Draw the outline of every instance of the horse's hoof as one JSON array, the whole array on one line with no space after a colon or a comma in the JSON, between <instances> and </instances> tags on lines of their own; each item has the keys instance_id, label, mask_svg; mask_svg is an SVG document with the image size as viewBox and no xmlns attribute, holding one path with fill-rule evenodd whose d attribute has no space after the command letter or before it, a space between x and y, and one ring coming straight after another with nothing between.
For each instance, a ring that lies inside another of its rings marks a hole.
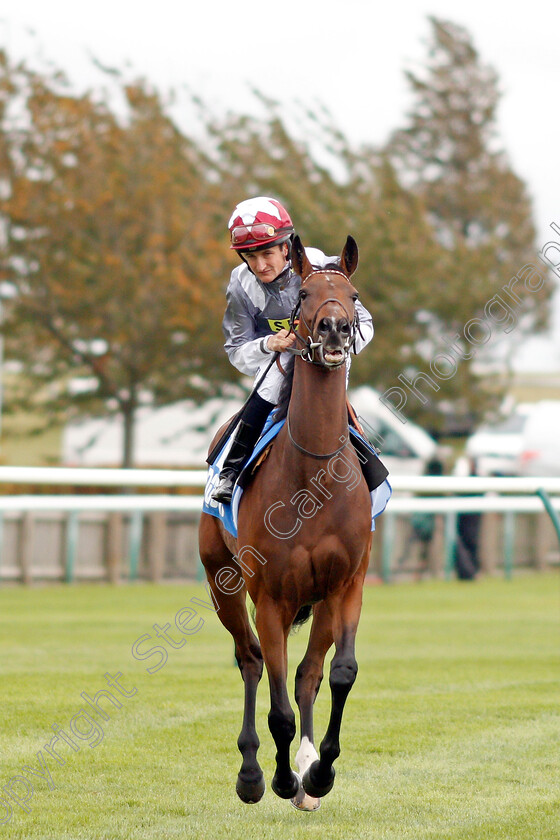
<instances>
[{"instance_id":1,"label":"horse's hoof","mask_svg":"<svg viewBox=\"0 0 560 840\"><path fill-rule=\"evenodd\" d=\"M285 788L279 787L276 774L274 776L272 782L272 789L281 799L293 799L297 794L301 785L301 779L299 775L293 771L292 772L291 785Z\"/></svg>"},{"instance_id":2,"label":"horse's hoof","mask_svg":"<svg viewBox=\"0 0 560 840\"><path fill-rule=\"evenodd\" d=\"M300 781L300 786L296 796L291 799L290 802L292 806L301 811L305 811L309 812L318 810L321 804L320 799L309 796L303 787L303 785Z\"/></svg>"},{"instance_id":3,"label":"horse's hoof","mask_svg":"<svg viewBox=\"0 0 560 840\"><path fill-rule=\"evenodd\" d=\"M263 774L261 773L259 778L253 782L243 780L239 775L236 784L236 791L240 799L247 804L254 804L260 801L265 791L265 783Z\"/></svg>"},{"instance_id":4,"label":"horse's hoof","mask_svg":"<svg viewBox=\"0 0 560 840\"><path fill-rule=\"evenodd\" d=\"M322 781L316 777L321 762L317 760L307 769L303 776L302 783L304 790L311 797L316 798L320 798L327 795L331 790L334 784L335 776L335 771L333 767L330 768L330 775L325 784L320 782Z\"/></svg>"}]
</instances>

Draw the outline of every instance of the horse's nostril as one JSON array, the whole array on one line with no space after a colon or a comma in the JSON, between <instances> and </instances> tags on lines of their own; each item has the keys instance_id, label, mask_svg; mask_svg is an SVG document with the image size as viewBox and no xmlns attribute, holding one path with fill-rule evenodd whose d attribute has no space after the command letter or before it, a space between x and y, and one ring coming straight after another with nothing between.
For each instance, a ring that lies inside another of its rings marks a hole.
<instances>
[{"instance_id":1,"label":"horse's nostril","mask_svg":"<svg viewBox=\"0 0 560 840\"><path fill-rule=\"evenodd\" d=\"M322 318L319 323L318 328L319 332L324 333L328 332L330 330L331 326L330 320L326 318Z\"/></svg>"}]
</instances>

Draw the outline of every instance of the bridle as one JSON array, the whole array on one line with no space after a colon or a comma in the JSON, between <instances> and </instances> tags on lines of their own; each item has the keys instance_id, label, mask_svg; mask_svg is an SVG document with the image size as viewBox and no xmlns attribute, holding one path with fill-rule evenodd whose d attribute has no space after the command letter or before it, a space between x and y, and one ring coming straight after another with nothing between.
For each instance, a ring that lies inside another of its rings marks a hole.
<instances>
[{"instance_id":1,"label":"bridle","mask_svg":"<svg viewBox=\"0 0 560 840\"><path fill-rule=\"evenodd\" d=\"M343 303L337 298L329 298L321 302L317 308L309 325L302 312L302 307L304 287L299 292L298 300L291 314L289 323L290 331L303 346L301 349L293 347L287 351L299 356L305 361L316 365L333 369L338 368L346 363L348 357L355 344L358 333L363 338L360 328L358 311L356 310L352 319ZM313 337L320 310L328 303L337 303L345 314L350 327L349 333L342 347L343 356L340 362L327 362L324 357L324 338L313 342ZM288 411L287 418L287 430L289 439L293 446L301 453L316 459L325 460L335 457L343 451L349 442L349 435L342 438L342 445L332 452L324 454L315 453L302 447L293 437L290 425L290 416ZM305 278L306 281L310 276L321 274L337 274L342 276L348 281L348 276L341 271L327 269L311 271ZM306 328L308 333L307 340L297 333L296 325L298 318Z\"/></svg>"},{"instance_id":2,"label":"bridle","mask_svg":"<svg viewBox=\"0 0 560 840\"><path fill-rule=\"evenodd\" d=\"M314 314L310 325L301 312L305 291L303 287L299 293L298 300L290 316L289 325L289 332L294 334L297 340L303 345L301 349L295 347L289 348L288 352L301 357L304 361L328 368L337 368L344 364L353 348L358 334L363 338L360 328L359 317L356 309L352 319L343 303L337 298L329 298L321 302ZM324 338L313 342L313 337L320 310L329 303L337 303L345 314L350 326L350 331L342 347L343 357L341 361L334 363L326 361L324 357ZM323 274L337 274L344 277L348 282L348 277L341 271L329 269L311 271L306 277L305 282L311 276ZM304 324L308 332L306 339L299 335L295 325L298 319Z\"/></svg>"}]
</instances>

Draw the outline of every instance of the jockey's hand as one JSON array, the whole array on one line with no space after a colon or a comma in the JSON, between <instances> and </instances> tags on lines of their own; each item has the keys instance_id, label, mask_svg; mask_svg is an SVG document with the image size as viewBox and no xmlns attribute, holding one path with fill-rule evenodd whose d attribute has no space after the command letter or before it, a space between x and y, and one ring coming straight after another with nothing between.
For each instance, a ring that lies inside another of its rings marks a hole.
<instances>
[{"instance_id":1,"label":"jockey's hand","mask_svg":"<svg viewBox=\"0 0 560 840\"><path fill-rule=\"evenodd\" d=\"M296 337L294 333L290 334L287 329L282 329L274 335L268 337L266 346L271 351L283 352L292 346L296 342Z\"/></svg>"}]
</instances>

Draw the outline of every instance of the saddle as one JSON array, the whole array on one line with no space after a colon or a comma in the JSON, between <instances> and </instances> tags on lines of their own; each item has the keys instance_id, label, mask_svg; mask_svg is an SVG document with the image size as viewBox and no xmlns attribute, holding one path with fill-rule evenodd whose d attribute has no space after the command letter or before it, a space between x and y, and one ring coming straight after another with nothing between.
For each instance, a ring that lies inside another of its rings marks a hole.
<instances>
[{"instance_id":1,"label":"saddle","mask_svg":"<svg viewBox=\"0 0 560 840\"><path fill-rule=\"evenodd\" d=\"M221 466L227 450L224 443L217 456L209 466L202 511L219 519L230 534L237 538L237 520L240 501L245 488L249 485L260 465L266 458L277 435L284 424L285 420L274 422L274 412L271 413L255 451L242 471L235 486L231 504L224 505L212 499L212 495L219 477ZM392 492L387 478L388 472L371 445L354 427L350 425L350 438L358 456L370 492L372 520L371 529L375 530L375 520L384 510Z\"/></svg>"},{"instance_id":2,"label":"saddle","mask_svg":"<svg viewBox=\"0 0 560 840\"><path fill-rule=\"evenodd\" d=\"M387 469L380 459L378 454L367 438L357 419L355 414L349 403L349 422L350 440L356 451L369 492L376 490L385 481L389 474ZM238 479L237 483L243 490L247 487L257 470L267 457L274 443L275 434L263 448L261 443L266 434L273 426L272 421L274 413L273 411L265 426L260 440L255 450L258 454L253 456L242 470Z\"/></svg>"},{"instance_id":3,"label":"saddle","mask_svg":"<svg viewBox=\"0 0 560 840\"><path fill-rule=\"evenodd\" d=\"M380 459L375 447L371 444L359 422L353 408L347 398L347 406L351 441L357 453L368 488L371 492L381 485L390 474ZM257 469L264 461L273 445L275 436L270 439L266 447L262 447L261 442L275 422L273 409L267 421L255 450L259 454L256 458L252 456L241 472L237 484L244 489L250 482ZM219 439L208 455L207 462L210 466L214 464L229 439L234 432L243 410L234 415Z\"/></svg>"}]
</instances>

